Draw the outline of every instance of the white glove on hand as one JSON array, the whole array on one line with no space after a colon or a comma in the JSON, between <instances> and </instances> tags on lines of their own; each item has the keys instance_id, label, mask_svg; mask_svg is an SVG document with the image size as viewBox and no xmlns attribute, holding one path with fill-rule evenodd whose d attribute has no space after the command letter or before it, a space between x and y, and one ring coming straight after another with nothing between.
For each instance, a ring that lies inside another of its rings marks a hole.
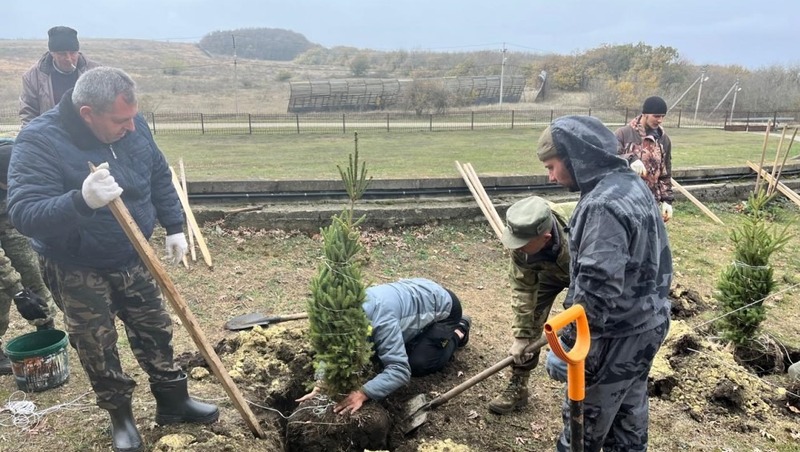
<instances>
[{"instance_id":1,"label":"white glove on hand","mask_svg":"<svg viewBox=\"0 0 800 452\"><path fill-rule=\"evenodd\" d=\"M671 205L666 202L661 202L660 205L660 209L662 216L662 218L665 223L669 221L673 216L673 209Z\"/></svg>"},{"instance_id":2,"label":"white glove on hand","mask_svg":"<svg viewBox=\"0 0 800 452\"><path fill-rule=\"evenodd\" d=\"M528 361L533 357L532 353L525 353L525 350L532 341L528 338L516 338L513 344L509 350L509 355L513 356L515 364L522 364Z\"/></svg>"},{"instance_id":3,"label":"white glove on hand","mask_svg":"<svg viewBox=\"0 0 800 452\"><path fill-rule=\"evenodd\" d=\"M176 265L180 263L187 252L188 248L188 244L185 235L182 233L171 234L166 237L166 246L167 258L171 263Z\"/></svg>"},{"instance_id":4,"label":"white glove on hand","mask_svg":"<svg viewBox=\"0 0 800 452\"><path fill-rule=\"evenodd\" d=\"M641 177L642 177L646 176L647 172L646 168L642 161L640 160L636 160L631 163L630 164L630 168L637 174Z\"/></svg>"},{"instance_id":5,"label":"white glove on hand","mask_svg":"<svg viewBox=\"0 0 800 452\"><path fill-rule=\"evenodd\" d=\"M105 162L95 168L97 169L85 179L82 185L81 193L84 200L89 207L93 209L98 209L105 206L112 201L121 195L123 191L116 182L113 176L110 175L108 163Z\"/></svg>"}]
</instances>

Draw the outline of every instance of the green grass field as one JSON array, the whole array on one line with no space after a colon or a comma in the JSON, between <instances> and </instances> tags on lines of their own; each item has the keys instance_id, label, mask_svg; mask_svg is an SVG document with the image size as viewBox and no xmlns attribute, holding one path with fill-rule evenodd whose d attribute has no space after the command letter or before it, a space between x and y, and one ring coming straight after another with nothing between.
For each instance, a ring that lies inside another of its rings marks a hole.
<instances>
[{"instance_id":1,"label":"green grass field","mask_svg":"<svg viewBox=\"0 0 800 452\"><path fill-rule=\"evenodd\" d=\"M196 181L243 180L339 179L336 165L347 163L347 156L354 151L354 134L229 135L157 135L156 140L172 165L176 166L179 158L183 158L188 179ZM359 155L366 162L370 173L376 179L416 178L450 178L459 176L453 161L471 162L480 175L517 175L546 174L533 152L542 129L517 129L443 132L405 132L391 133L369 130L358 134ZM668 129L673 145L673 169L706 166L744 166L746 160L759 161L763 142L763 133L726 132L713 129L683 129ZM767 163L774 159L778 138L773 134L767 153Z\"/></svg>"}]
</instances>

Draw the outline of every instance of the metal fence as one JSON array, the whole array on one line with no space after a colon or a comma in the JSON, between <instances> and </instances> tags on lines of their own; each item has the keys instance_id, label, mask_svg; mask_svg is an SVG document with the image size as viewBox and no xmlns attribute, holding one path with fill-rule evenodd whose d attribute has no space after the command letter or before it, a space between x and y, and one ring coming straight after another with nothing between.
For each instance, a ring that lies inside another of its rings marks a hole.
<instances>
[{"instance_id":1,"label":"metal fence","mask_svg":"<svg viewBox=\"0 0 800 452\"><path fill-rule=\"evenodd\" d=\"M543 108L523 110L490 110L419 115L399 112L275 114L241 113L214 113L142 112L150 125L152 132L157 135L178 134L217 134L221 135L248 134L347 133L353 131L372 130L390 132L403 132L444 131L544 127L560 116L569 115L586 115L595 116L610 127L618 127L628 122L638 114L638 110L626 109L551 109ZM776 125L796 122L800 116L800 111L743 112L732 118L725 113L711 114L699 111L696 119L693 111L685 113L681 110L673 110L666 116L664 126L670 128L714 128L732 130L763 130L768 121ZM0 112L0 132L12 132L19 129L17 112Z\"/></svg>"}]
</instances>

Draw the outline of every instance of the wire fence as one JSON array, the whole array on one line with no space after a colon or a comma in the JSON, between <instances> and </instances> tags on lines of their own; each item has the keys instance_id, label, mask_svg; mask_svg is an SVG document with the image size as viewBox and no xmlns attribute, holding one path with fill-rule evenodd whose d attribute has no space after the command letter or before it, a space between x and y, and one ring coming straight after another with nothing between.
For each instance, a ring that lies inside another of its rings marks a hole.
<instances>
[{"instance_id":1,"label":"wire fence","mask_svg":"<svg viewBox=\"0 0 800 452\"><path fill-rule=\"evenodd\" d=\"M617 127L627 123L639 113L633 109L549 108L521 110L494 110L421 114L398 112L272 114L244 113L142 112L149 124L154 135L177 135L216 134L221 135L252 134L347 133L353 131L372 130L390 132L420 132L545 127L562 115L584 115L595 116L610 127ZM715 128L729 130L765 130L766 124L771 123L778 127L784 124L796 122L800 116L800 111L743 112L731 118L727 113L687 112L678 109L670 112L665 118L664 125L669 128ZM19 130L19 120L16 112L0 111L0 132L13 132Z\"/></svg>"}]
</instances>

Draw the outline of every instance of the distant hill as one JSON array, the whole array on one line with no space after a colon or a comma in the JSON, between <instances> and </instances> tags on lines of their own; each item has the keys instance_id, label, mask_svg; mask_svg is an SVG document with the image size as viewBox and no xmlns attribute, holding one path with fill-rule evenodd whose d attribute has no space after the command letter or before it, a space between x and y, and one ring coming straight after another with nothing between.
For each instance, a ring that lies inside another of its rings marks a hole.
<instances>
[{"instance_id":1,"label":"distant hill","mask_svg":"<svg viewBox=\"0 0 800 452\"><path fill-rule=\"evenodd\" d=\"M284 61L291 61L301 54L317 45L307 40L304 35L289 30L269 28L247 28L227 31L216 31L204 36L199 43L200 47L212 53L220 55L234 55L234 50L238 57L254 59Z\"/></svg>"}]
</instances>

